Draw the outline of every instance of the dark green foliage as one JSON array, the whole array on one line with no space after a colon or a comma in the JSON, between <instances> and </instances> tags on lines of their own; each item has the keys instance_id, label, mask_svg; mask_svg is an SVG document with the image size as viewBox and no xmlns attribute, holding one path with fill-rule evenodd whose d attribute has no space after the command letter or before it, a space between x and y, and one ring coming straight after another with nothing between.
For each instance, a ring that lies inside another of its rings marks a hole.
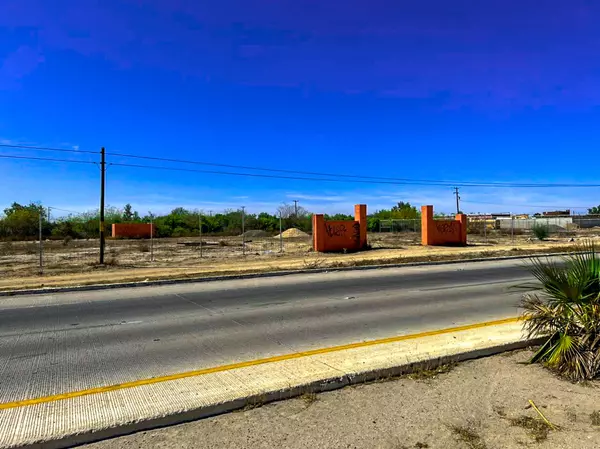
<instances>
[{"instance_id":1,"label":"dark green foliage","mask_svg":"<svg viewBox=\"0 0 600 449\"><path fill-rule=\"evenodd\" d=\"M545 226L541 224L536 224L532 227L532 231L535 236L538 240L543 240L547 239L549 235L549 231L548 226Z\"/></svg>"},{"instance_id":2,"label":"dark green foliage","mask_svg":"<svg viewBox=\"0 0 600 449\"><path fill-rule=\"evenodd\" d=\"M242 210L227 210L222 213L206 214L180 207L174 209L166 215L154 216L147 215L142 217L129 203L122 208L110 207L105 208L105 234L110 237L112 224L117 223L154 223L156 231L155 237L185 237L198 236L201 222L202 234L223 235L240 235L242 231ZM10 207L4 210L4 217L0 217L0 239L9 240L32 240L37 238L39 230L39 215L42 214L42 233L44 238L63 239L67 237L74 239L99 238L99 214L98 210L55 218L50 223L47 216L47 209L40 204L34 203L25 206L14 202ZM260 230L276 235L280 229L280 217L282 229L297 228L307 233L312 233L312 213L300 206L282 204L274 214L263 212L257 214L245 213L245 230ZM368 217L368 231L379 231L380 220L399 219L420 219L420 214L416 208L408 203L400 202L388 210L380 210ZM326 220L354 220L354 215L344 214L326 215Z\"/></svg>"},{"instance_id":3,"label":"dark green foliage","mask_svg":"<svg viewBox=\"0 0 600 449\"><path fill-rule=\"evenodd\" d=\"M530 337L547 336L546 340L531 361L544 363L564 377L576 381L595 379L600 377L600 261L593 243L588 243L577 248L577 252L563 258L563 263L542 259L532 259L529 269L538 282L518 286L530 291L524 295L520 305L523 309L524 327Z\"/></svg>"}]
</instances>

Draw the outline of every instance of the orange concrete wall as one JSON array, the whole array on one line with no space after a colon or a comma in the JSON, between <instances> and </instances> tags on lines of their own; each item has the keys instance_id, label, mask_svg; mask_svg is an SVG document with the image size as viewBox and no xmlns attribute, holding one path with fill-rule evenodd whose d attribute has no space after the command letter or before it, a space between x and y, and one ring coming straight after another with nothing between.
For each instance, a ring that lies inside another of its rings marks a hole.
<instances>
[{"instance_id":1,"label":"orange concrete wall","mask_svg":"<svg viewBox=\"0 0 600 449\"><path fill-rule=\"evenodd\" d=\"M141 223L122 223L120 224L112 224L112 237L129 238L150 238L152 231L152 236L156 236L156 230L154 224Z\"/></svg>"},{"instance_id":2,"label":"orange concrete wall","mask_svg":"<svg viewBox=\"0 0 600 449\"><path fill-rule=\"evenodd\" d=\"M467 245L467 216L464 214L457 214L454 220L449 220L445 219L439 220L434 219L433 205L422 206L422 245Z\"/></svg>"},{"instance_id":3,"label":"orange concrete wall","mask_svg":"<svg viewBox=\"0 0 600 449\"><path fill-rule=\"evenodd\" d=\"M350 251L355 251L365 249L367 244L367 220L366 205L355 205L355 221L326 221L323 214L317 214L313 215L313 246L315 251L322 252L332 252L345 250Z\"/></svg>"}]
</instances>

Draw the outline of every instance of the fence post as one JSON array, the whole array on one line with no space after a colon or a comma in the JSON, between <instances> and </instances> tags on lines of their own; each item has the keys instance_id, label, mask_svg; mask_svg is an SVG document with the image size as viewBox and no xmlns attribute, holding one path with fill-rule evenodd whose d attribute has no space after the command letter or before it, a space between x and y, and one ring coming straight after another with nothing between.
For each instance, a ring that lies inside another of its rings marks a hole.
<instances>
[{"instance_id":1,"label":"fence post","mask_svg":"<svg viewBox=\"0 0 600 449\"><path fill-rule=\"evenodd\" d=\"M511 240L514 247L515 242L514 239L514 219L515 219L512 213L511 214Z\"/></svg>"},{"instance_id":2,"label":"fence post","mask_svg":"<svg viewBox=\"0 0 600 449\"><path fill-rule=\"evenodd\" d=\"M199 214L199 228L200 246L200 258L204 257L203 256L202 239L202 216L203 215Z\"/></svg>"},{"instance_id":3,"label":"fence post","mask_svg":"<svg viewBox=\"0 0 600 449\"><path fill-rule=\"evenodd\" d=\"M280 236L279 234L280 240L280 251L282 254L283 250L283 237L282 232L283 234L282 225L282 215L280 211L279 220L279 224Z\"/></svg>"},{"instance_id":4,"label":"fence post","mask_svg":"<svg viewBox=\"0 0 600 449\"><path fill-rule=\"evenodd\" d=\"M245 212L245 208L243 205L241 209L242 217L242 241L243 255L245 256Z\"/></svg>"},{"instance_id":5,"label":"fence post","mask_svg":"<svg viewBox=\"0 0 600 449\"><path fill-rule=\"evenodd\" d=\"M151 258L151 262L155 261L154 260L154 256L153 247L154 246L153 242L154 238L153 233L153 216L151 212L150 213L150 222L151 226L150 231L150 246Z\"/></svg>"},{"instance_id":6,"label":"fence post","mask_svg":"<svg viewBox=\"0 0 600 449\"><path fill-rule=\"evenodd\" d=\"M42 230L42 223L43 221L42 212L40 209L39 216L39 263L40 275L43 275L43 249Z\"/></svg>"}]
</instances>

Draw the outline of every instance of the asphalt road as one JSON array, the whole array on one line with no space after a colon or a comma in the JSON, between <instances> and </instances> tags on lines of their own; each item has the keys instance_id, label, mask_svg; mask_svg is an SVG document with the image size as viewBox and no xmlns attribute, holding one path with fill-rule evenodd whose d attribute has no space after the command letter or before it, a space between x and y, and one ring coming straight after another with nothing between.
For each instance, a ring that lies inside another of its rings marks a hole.
<instances>
[{"instance_id":1,"label":"asphalt road","mask_svg":"<svg viewBox=\"0 0 600 449\"><path fill-rule=\"evenodd\" d=\"M519 295L506 288L530 279L522 260L501 262L487 262L328 273L242 280L45 295L0 298L0 403L113 384L274 355L515 316Z\"/></svg>"}]
</instances>

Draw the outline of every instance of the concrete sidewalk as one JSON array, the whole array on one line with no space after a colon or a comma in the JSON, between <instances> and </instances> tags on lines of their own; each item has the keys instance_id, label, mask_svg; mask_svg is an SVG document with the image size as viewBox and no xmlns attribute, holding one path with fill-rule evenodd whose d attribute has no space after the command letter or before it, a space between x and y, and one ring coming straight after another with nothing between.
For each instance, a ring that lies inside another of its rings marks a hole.
<instances>
[{"instance_id":1,"label":"concrete sidewalk","mask_svg":"<svg viewBox=\"0 0 600 449\"><path fill-rule=\"evenodd\" d=\"M39 447L49 448L66 447L144 429L182 422L237 409L248 405L287 398L312 391L323 391L342 387L346 385L407 372L420 364L432 366L440 363L478 357L526 345L521 330L521 324L515 318L418 334L408 335L284 355L156 378L44 397L39 397L17 402L0 404L0 448Z\"/></svg>"}]
</instances>

